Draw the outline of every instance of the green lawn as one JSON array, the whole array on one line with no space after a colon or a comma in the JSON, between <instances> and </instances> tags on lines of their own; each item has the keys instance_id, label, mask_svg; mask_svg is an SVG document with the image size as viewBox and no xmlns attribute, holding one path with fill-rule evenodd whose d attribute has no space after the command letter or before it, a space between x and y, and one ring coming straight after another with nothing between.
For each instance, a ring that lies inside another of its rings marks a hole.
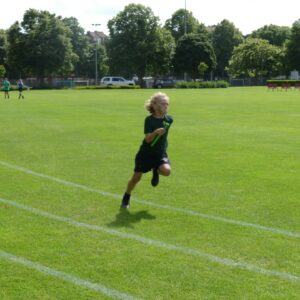
<instances>
[{"instance_id":1,"label":"green lawn","mask_svg":"<svg viewBox=\"0 0 300 300\"><path fill-rule=\"evenodd\" d=\"M300 299L300 91L271 91L261 88L242 88L187 90L165 90L170 97L170 113L175 119L169 134L169 154L172 164L172 176L162 179L157 189L150 186L151 174L145 174L133 193L131 209L119 211L121 196L132 173L135 155L142 140L144 119L147 114L143 104L156 90L26 91L24 100L17 100L17 92L11 92L11 100L0 100L0 300L21 299L135 299Z\"/></svg>"}]
</instances>

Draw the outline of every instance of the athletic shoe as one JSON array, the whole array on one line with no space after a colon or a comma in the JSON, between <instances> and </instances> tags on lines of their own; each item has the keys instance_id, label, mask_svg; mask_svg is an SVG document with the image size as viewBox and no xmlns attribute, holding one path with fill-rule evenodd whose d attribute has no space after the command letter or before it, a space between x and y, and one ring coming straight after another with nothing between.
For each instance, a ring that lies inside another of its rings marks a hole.
<instances>
[{"instance_id":1,"label":"athletic shoe","mask_svg":"<svg viewBox=\"0 0 300 300\"><path fill-rule=\"evenodd\" d=\"M123 197L122 202L120 207L123 208L129 208L130 206L130 194L125 193Z\"/></svg>"},{"instance_id":2,"label":"athletic shoe","mask_svg":"<svg viewBox=\"0 0 300 300\"><path fill-rule=\"evenodd\" d=\"M159 184L159 174L157 168L153 168L152 172L153 174L151 181L152 186L155 187Z\"/></svg>"}]
</instances>

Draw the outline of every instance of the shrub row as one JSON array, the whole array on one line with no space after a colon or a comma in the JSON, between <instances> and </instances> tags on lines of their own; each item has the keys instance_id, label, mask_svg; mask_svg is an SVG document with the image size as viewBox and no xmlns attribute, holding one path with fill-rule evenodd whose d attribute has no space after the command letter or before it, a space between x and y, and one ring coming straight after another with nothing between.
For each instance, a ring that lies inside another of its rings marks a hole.
<instances>
[{"instance_id":1,"label":"shrub row","mask_svg":"<svg viewBox=\"0 0 300 300\"><path fill-rule=\"evenodd\" d=\"M11 85L10 87L10 91L18 91L18 86L16 85ZM23 85L23 90L31 89L29 86L25 85ZM3 91L3 87L2 86L1 91Z\"/></svg>"},{"instance_id":2,"label":"shrub row","mask_svg":"<svg viewBox=\"0 0 300 300\"><path fill-rule=\"evenodd\" d=\"M176 88L225 88L229 87L229 83L225 81L194 81L188 82L182 81L184 82L177 82L176 84Z\"/></svg>"},{"instance_id":3,"label":"shrub row","mask_svg":"<svg viewBox=\"0 0 300 300\"><path fill-rule=\"evenodd\" d=\"M113 85L109 86L78 86L74 88L77 89L81 89L79 90L86 89L92 89L90 90L97 89L138 89L141 87L138 85L128 85L124 86L120 85Z\"/></svg>"},{"instance_id":4,"label":"shrub row","mask_svg":"<svg viewBox=\"0 0 300 300\"><path fill-rule=\"evenodd\" d=\"M300 84L300 80L268 80L266 81L267 85L272 84L276 84L280 86L283 84L290 84L291 86L295 86L295 84Z\"/></svg>"}]
</instances>

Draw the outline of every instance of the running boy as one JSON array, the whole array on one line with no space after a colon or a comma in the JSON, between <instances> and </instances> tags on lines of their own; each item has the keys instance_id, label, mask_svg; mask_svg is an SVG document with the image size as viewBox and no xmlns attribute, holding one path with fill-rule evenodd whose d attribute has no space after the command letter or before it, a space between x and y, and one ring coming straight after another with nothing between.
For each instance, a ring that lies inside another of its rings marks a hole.
<instances>
[{"instance_id":1,"label":"running boy","mask_svg":"<svg viewBox=\"0 0 300 300\"><path fill-rule=\"evenodd\" d=\"M150 99L146 101L145 107L150 112L150 116L145 118L144 129L145 136L138 152L135 158L135 164L134 173L131 179L129 180L126 191L124 194L121 205L122 208L129 208L131 192L142 177L142 174L148 172L152 169L152 178L151 183L153 187L157 186L159 182L159 175L169 176L171 172L170 162L166 151L168 144L167 138L169 129L173 122L173 118L167 114L169 102L168 96L164 93L159 92L153 95Z\"/></svg>"}]
</instances>

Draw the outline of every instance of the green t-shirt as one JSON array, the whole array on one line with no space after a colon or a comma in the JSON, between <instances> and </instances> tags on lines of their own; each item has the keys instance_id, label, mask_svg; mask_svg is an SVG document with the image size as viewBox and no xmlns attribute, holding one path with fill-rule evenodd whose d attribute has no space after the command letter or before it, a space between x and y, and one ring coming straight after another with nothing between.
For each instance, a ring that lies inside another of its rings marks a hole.
<instances>
[{"instance_id":1,"label":"green t-shirt","mask_svg":"<svg viewBox=\"0 0 300 300\"><path fill-rule=\"evenodd\" d=\"M151 145L152 142L148 143L144 140L140 148L141 151L144 151L148 153L155 154L160 154L166 152L166 151L168 144L167 138L170 127L173 122L173 118L169 115L165 115L164 118L157 118L152 115L149 116L145 118L144 129L144 133L146 134L151 133L155 130L159 128L164 128L166 129L166 133L164 135L160 136L157 142L152 146Z\"/></svg>"},{"instance_id":2,"label":"green t-shirt","mask_svg":"<svg viewBox=\"0 0 300 300\"><path fill-rule=\"evenodd\" d=\"M5 91L9 91L10 89L10 82L6 80L3 82L3 90Z\"/></svg>"}]
</instances>

